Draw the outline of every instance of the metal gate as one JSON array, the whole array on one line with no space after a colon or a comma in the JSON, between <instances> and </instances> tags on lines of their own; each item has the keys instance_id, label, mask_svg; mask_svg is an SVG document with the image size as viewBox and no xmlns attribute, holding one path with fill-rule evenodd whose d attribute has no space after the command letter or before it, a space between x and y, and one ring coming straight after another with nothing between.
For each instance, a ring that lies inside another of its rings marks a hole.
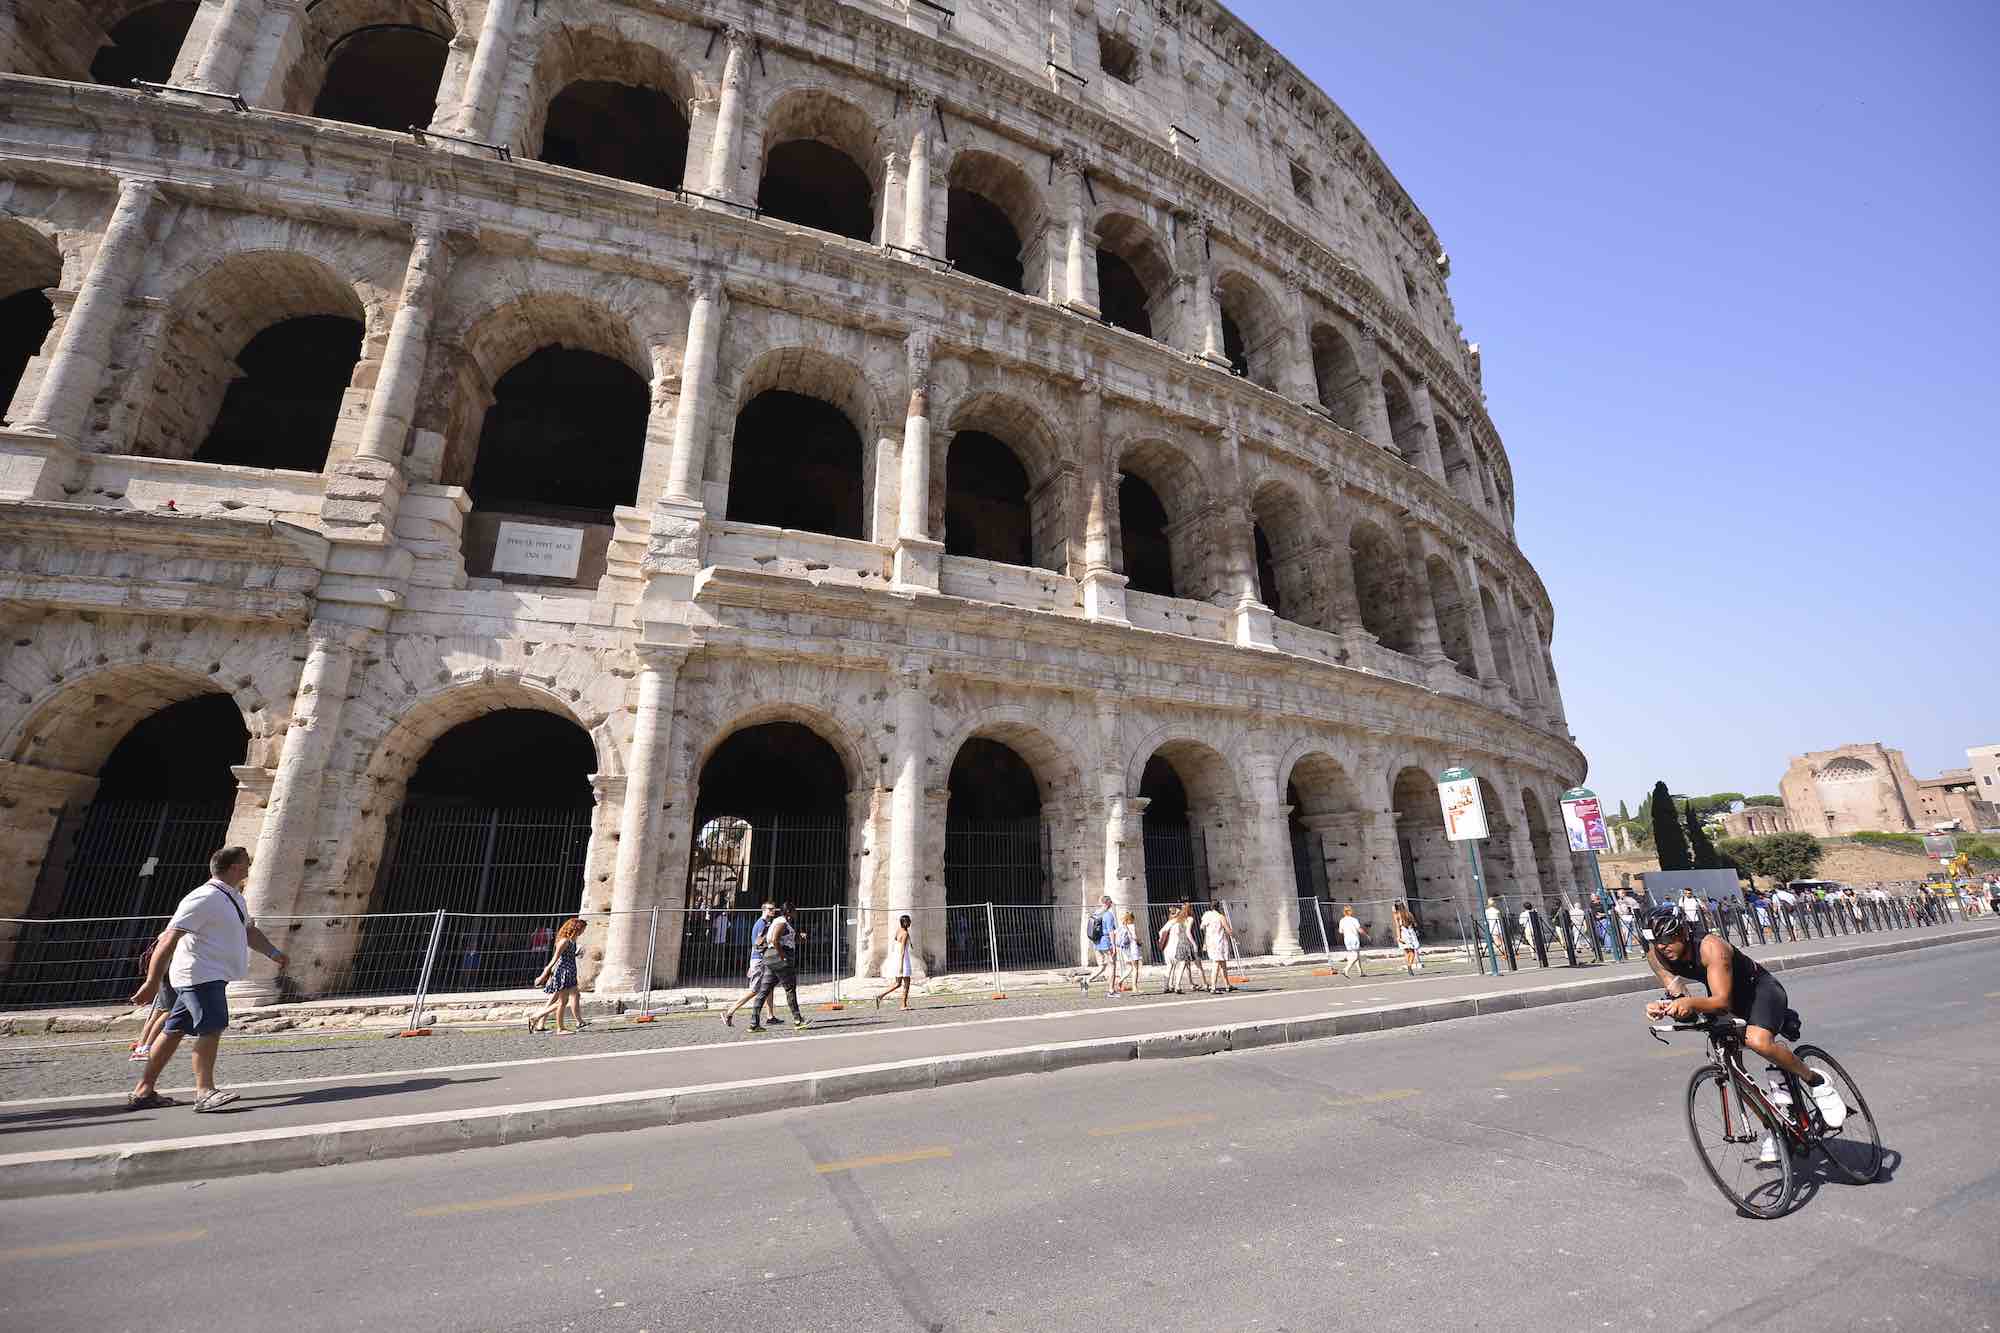
<instances>
[{"instance_id":1,"label":"metal gate","mask_svg":"<svg viewBox=\"0 0 2000 1333\"><path fill-rule=\"evenodd\" d=\"M32 914L62 918L21 928L13 941L5 989L11 1005L66 1004L124 1000L144 972L144 958L182 896L209 878L209 858L226 840L233 801L192 802L98 801L62 819L47 854L61 874L60 890L31 905Z\"/></svg>"},{"instance_id":2,"label":"metal gate","mask_svg":"<svg viewBox=\"0 0 2000 1333\"><path fill-rule=\"evenodd\" d=\"M944 865L947 904L1041 904L1051 901L1050 844L1048 828L1039 817L984 821L955 820L947 824Z\"/></svg>"},{"instance_id":3,"label":"metal gate","mask_svg":"<svg viewBox=\"0 0 2000 1333\"><path fill-rule=\"evenodd\" d=\"M1329 896L1323 835L1310 830L1294 828L1291 832L1292 858L1298 897L1323 899Z\"/></svg>"},{"instance_id":4,"label":"metal gate","mask_svg":"<svg viewBox=\"0 0 2000 1333\"><path fill-rule=\"evenodd\" d=\"M1161 904L1207 900L1210 890L1210 875L1203 829L1180 824L1149 824L1142 828L1148 903Z\"/></svg>"},{"instance_id":5,"label":"metal gate","mask_svg":"<svg viewBox=\"0 0 2000 1333\"><path fill-rule=\"evenodd\" d=\"M466 965L454 988L468 990L519 984L519 964L509 965L495 932L508 926L497 918L539 913L555 920L581 912L593 812L590 806L503 808L412 796L402 805L371 906L371 916L354 957L354 968L368 967L370 985L383 994L415 988L422 968L423 953L382 932L402 930L394 914L443 910L469 915L458 937L445 944L452 956L490 961Z\"/></svg>"},{"instance_id":6,"label":"metal gate","mask_svg":"<svg viewBox=\"0 0 2000 1333\"><path fill-rule=\"evenodd\" d=\"M851 873L848 858L848 827L844 818L755 813L750 816L705 816L697 829L691 856L678 985L741 980L747 963L751 918L764 901L789 902L802 911L845 907ZM799 960L800 980L831 966L831 930L809 937ZM718 935L733 945L728 951L714 948Z\"/></svg>"}]
</instances>

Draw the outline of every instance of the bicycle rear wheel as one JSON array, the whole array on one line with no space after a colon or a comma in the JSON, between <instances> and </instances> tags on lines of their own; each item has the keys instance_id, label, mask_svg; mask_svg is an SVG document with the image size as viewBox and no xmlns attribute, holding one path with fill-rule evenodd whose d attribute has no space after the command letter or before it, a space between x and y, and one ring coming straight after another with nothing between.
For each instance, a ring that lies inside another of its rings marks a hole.
<instances>
[{"instance_id":1,"label":"bicycle rear wheel","mask_svg":"<svg viewBox=\"0 0 2000 1333\"><path fill-rule=\"evenodd\" d=\"M1782 1132L1767 1124L1754 1104L1746 1101L1724 1072L1710 1065L1696 1071L1688 1082L1687 1117L1691 1136L1704 1167L1717 1187L1741 1213L1755 1218L1774 1219L1788 1210L1793 1191L1792 1157ZM1774 1136L1775 1161L1760 1160L1766 1136Z\"/></svg>"},{"instance_id":2,"label":"bicycle rear wheel","mask_svg":"<svg viewBox=\"0 0 2000 1333\"><path fill-rule=\"evenodd\" d=\"M1883 1157L1878 1128L1864 1097L1848 1072L1823 1049L1810 1045L1796 1047L1795 1054L1811 1068L1834 1082L1848 1109L1845 1121L1839 1130L1821 1127L1817 1144L1832 1167L1852 1184L1872 1183L1880 1173Z\"/></svg>"}]
</instances>

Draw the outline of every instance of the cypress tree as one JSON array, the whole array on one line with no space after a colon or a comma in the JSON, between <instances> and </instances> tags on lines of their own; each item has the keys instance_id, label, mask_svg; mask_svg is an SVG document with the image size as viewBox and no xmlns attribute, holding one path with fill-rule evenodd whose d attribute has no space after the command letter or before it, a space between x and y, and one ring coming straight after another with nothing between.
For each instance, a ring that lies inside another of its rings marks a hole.
<instances>
[{"instance_id":1,"label":"cypress tree","mask_svg":"<svg viewBox=\"0 0 2000 1333\"><path fill-rule=\"evenodd\" d=\"M1628 822L1631 818L1628 809L1627 802L1621 800L1618 815L1619 822Z\"/></svg>"},{"instance_id":2,"label":"cypress tree","mask_svg":"<svg viewBox=\"0 0 2000 1333\"><path fill-rule=\"evenodd\" d=\"M1701 819L1690 805L1686 815L1686 826L1693 862L1693 869L1728 869L1733 864L1722 857L1706 833Z\"/></svg>"},{"instance_id":3,"label":"cypress tree","mask_svg":"<svg viewBox=\"0 0 2000 1333\"><path fill-rule=\"evenodd\" d=\"M1650 811L1659 866L1662 871L1681 871L1693 868L1687 841L1677 810L1665 782L1657 782L1650 800Z\"/></svg>"}]
</instances>

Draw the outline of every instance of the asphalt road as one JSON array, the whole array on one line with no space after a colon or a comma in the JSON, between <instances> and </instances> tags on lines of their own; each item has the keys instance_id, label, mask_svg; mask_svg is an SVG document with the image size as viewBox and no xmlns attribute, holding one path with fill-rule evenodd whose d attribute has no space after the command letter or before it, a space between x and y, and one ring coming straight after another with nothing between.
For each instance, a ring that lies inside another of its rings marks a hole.
<instances>
[{"instance_id":1,"label":"asphalt road","mask_svg":"<svg viewBox=\"0 0 2000 1333\"><path fill-rule=\"evenodd\" d=\"M1614 999L1226 1056L1086 1069L730 1121L259 1177L10 1203L0 1215L0 1327L31 1329L798 1330L1240 1328L1569 1328L1992 1329L2000 1310L2000 1159L1992 1149L1991 1105L2000 1085L2000 943L1983 943L1792 973L1786 983L1813 1039L1843 1058L1872 1100L1890 1152L1883 1182L1851 1188L1817 1173L1798 1212L1774 1223L1737 1219L1698 1171L1678 1103L1699 1048L1688 1038L1669 1051L1646 1038L1635 999Z\"/></svg>"}]
</instances>

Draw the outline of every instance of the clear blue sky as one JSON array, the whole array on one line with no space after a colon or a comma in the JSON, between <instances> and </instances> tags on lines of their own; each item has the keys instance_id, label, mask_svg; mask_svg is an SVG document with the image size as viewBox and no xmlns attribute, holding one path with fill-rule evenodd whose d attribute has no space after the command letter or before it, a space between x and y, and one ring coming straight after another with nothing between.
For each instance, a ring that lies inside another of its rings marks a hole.
<instances>
[{"instance_id":1,"label":"clear blue sky","mask_svg":"<svg viewBox=\"0 0 2000 1333\"><path fill-rule=\"evenodd\" d=\"M1996 470L1996 349L2000 9L1988 4L1652 5L1384 0L1236 0L1231 8L1316 80L1368 136L1438 230L1454 260L1451 288L1459 320L1482 349L1488 402L1517 477L1519 543L1547 583L1556 611L1555 656L1571 720L1600 794L1632 802L1662 777L1674 791L1773 791L1790 755L1860 740L1902 747L1920 777L1965 764L1964 747L2000 741L2000 470Z\"/></svg>"}]
</instances>

